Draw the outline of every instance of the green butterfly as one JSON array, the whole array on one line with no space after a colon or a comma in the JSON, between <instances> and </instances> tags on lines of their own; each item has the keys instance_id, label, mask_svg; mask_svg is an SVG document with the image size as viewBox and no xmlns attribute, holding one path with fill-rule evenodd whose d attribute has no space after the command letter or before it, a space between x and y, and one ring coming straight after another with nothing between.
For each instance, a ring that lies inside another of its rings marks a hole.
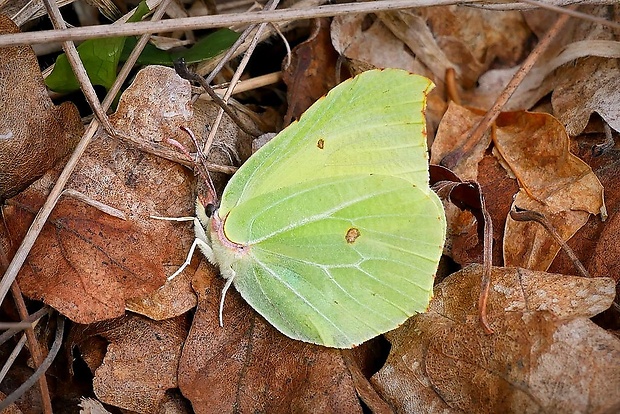
<instances>
[{"instance_id":1,"label":"green butterfly","mask_svg":"<svg viewBox=\"0 0 620 414\"><path fill-rule=\"evenodd\" d=\"M424 112L426 96L433 85L428 79L401 70L386 69L368 71L339 85L308 109L298 122L292 124L253 155L233 176L224 190L219 208L208 217L203 203L197 202L196 237L185 263L172 277L182 271L198 246L209 261L219 266L222 275L227 281L222 293L220 308L220 325L225 294L231 284L252 307L282 333L294 339L336 348L349 348L397 327L415 313L426 311L432 295L434 277L444 244L446 224L442 203L430 188Z\"/></svg>"}]
</instances>

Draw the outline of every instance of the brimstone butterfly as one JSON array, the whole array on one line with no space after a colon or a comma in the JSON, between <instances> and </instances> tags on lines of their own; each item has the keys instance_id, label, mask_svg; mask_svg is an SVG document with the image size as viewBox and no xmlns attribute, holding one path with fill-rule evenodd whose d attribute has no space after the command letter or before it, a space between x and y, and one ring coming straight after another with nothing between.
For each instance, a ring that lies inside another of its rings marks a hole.
<instances>
[{"instance_id":1,"label":"brimstone butterfly","mask_svg":"<svg viewBox=\"0 0 620 414\"><path fill-rule=\"evenodd\" d=\"M221 297L220 324L225 294L231 283L251 306L278 330L291 338L331 347L349 348L397 327L413 314L425 311L431 298L434 277L443 248L446 224L442 204L434 192L430 189L424 112L427 92L434 86L428 79L401 70L386 69L368 71L342 83L308 109L298 122L293 123L253 155L233 176L224 190L219 208L208 217L202 204L197 202L196 237L186 262L174 275L186 267L197 245L210 262L219 266L222 275L227 281Z\"/></svg>"}]
</instances>

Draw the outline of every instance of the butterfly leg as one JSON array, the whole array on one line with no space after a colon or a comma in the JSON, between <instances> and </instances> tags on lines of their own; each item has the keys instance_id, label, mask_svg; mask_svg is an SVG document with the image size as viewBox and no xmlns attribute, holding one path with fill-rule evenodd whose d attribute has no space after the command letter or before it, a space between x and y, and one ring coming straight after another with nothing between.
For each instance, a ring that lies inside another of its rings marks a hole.
<instances>
[{"instance_id":1,"label":"butterfly leg","mask_svg":"<svg viewBox=\"0 0 620 414\"><path fill-rule=\"evenodd\" d=\"M179 268L179 269L166 279L169 281L173 279L177 276L190 264L195 250L197 245L204 254L205 252L205 256L210 262L211 260L206 253L206 251L212 252L211 248L205 241L198 238L195 238L193 243L189 251L185 261Z\"/></svg>"},{"instance_id":2,"label":"butterfly leg","mask_svg":"<svg viewBox=\"0 0 620 414\"><path fill-rule=\"evenodd\" d=\"M184 263L170 276L166 279L169 281L173 279L177 276L191 263L191 259L197 246L198 246L204 255L210 263L215 264L213 252L211 247L209 244L209 239L202 225L197 217L169 217L151 216L151 218L172 221L193 221L194 225L196 238L195 238Z\"/></svg>"},{"instance_id":3,"label":"butterfly leg","mask_svg":"<svg viewBox=\"0 0 620 414\"><path fill-rule=\"evenodd\" d=\"M223 310L224 302L226 294L232 283L234 279L235 274L234 270L230 269L231 273L227 276L221 275L227 279L226 283L222 291L219 310L219 318L220 326L223 327Z\"/></svg>"}]
</instances>

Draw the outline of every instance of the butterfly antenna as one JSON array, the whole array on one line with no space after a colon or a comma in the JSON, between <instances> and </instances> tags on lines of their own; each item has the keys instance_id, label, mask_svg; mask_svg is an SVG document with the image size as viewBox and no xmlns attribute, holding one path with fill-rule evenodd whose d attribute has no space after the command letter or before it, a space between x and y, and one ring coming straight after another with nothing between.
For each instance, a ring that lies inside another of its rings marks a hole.
<instances>
[{"instance_id":1,"label":"butterfly antenna","mask_svg":"<svg viewBox=\"0 0 620 414\"><path fill-rule=\"evenodd\" d=\"M181 129L187 133L190 137L196 148L198 158L199 162L193 160L198 170L198 174L204 177L204 180L207 186L208 198L208 204L212 204L215 205L217 201L217 196L213 182L210 174L207 167L207 161L205 156L203 152L201 151L200 146L192 130L181 125ZM187 153L186 149L183 153Z\"/></svg>"},{"instance_id":2,"label":"butterfly antenna","mask_svg":"<svg viewBox=\"0 0 620 414\"><path fill-rule=\"evenodd\" d=\"M226 294L232 283L234 278L234 276L230 276L227 280L222 292L220 303L219 312L219 318L220 326L223 327L223 310L224 302Z\"/></svg>"}]
</instances>

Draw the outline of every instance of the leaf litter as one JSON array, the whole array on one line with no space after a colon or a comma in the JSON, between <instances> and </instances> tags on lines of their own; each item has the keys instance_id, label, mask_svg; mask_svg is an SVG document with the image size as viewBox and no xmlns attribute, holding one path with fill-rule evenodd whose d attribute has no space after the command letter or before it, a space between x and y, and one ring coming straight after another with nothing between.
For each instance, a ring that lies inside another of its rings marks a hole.
<instances>
[{"instance_id":1,"label":"leaf litter","mask_svg":"<svg viewBox=\"0 0 620 414\"><path fill-rule=\"evenodd\" d=\"M273 329L234 292L225 303L226 325L218 327L217 306L223 284L216 269L196 255L190 267L173 282L164 281L184 259L192 239L190 226L150 219L150 215L174 217L192 215L196 191L192 175L186 168L99 133L82 160L68 187L123 212L127 220L112 217L89 203L63 195L17 280L27 297L45 302L75 322L70 340L93 376L93 397L106 404L138 412L159 412L165 406L179 412L316 411L361 412L360 396L376 412L469 412L603 412L618 406L619 338L589 320L613 303L615 282L618 278L615 249L616 195L613 179L614 151L598 159L588 157L582 143L569 138L597 125L596 113L614 129L619 99L611 86L617 74L616 32L575 19L572 27L539 61L530 78L539 83L522 86L489 134L453 170L463 180L480 181L495 228L494 263L543 270L549 267L560 275L508 267L494 267L487 314L495 334L485 335L478 320L480 266L469 266L437 285L430 312L414 317L387 336L391 347L379 338L353 351L342 352L292 341ZM532 34L544 34L553 15L542 11L489 11L450 6L372 15L349 15L333 18L329 34L336 51L348 59L350 71L374 67L400 67L431 77L439 87L429 98L428 116L432 163L440 163L475 126L505 83L495 73L511 73L529 51ZM215 113L201 101L189 102L189 87L169 69L150 67L141 72L123 96L111 123L124 134L158 147L171 137L192 150L194 146L178 128L189 125L201 138ZM2 245L11 256L59 172L51 169L42 179L6 203ZM308 87L303 78L331 80L337 63L326 58L325 41L296 50L288 96L300 95L292 113L301 113L321 86ZM447 204L451 240L445 253L462 266L481 261L482 247L475 216ZM574 278L574 268L538 223L513 222L509 214L512 205L545 213L557 229L574 247L596 279ZM219 164L237 165L249 156L250 140L229 122L226 141L215 145ZM448 102L445 69L454 69L463 106ZM588 6L585 10L613 20L618 7ZM535 105L552 111L552 115L528 113ZM618 328L618 314L612 312L607 328ZM611 218L603 223L606 203ZM226 177L216 176L220 189ZM546 106L544 95L553 92ZM27 401L18 405L27 412Z\"/></svg>"}]
</instances>

